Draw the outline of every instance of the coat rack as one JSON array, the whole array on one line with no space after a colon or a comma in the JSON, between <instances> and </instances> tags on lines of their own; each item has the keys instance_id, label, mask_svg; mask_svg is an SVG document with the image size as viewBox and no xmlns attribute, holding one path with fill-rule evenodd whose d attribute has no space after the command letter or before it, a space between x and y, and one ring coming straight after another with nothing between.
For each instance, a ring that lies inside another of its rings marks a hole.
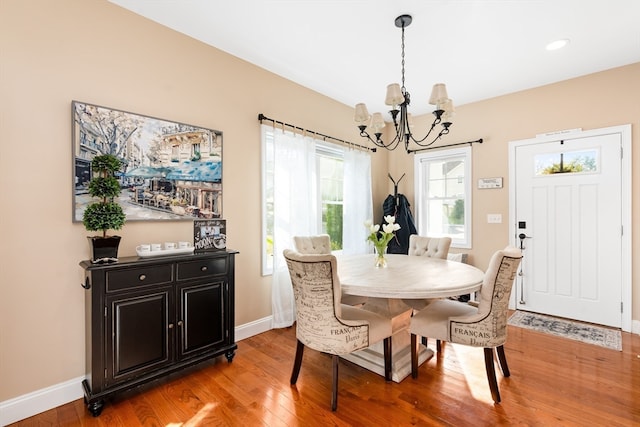
<instances>
[{"instance_id":1,"label":"coat rack","mask_svg":"<svg viewBox=\"0 0 640 427\"><path fill-rule=\"evenodd\" d=\"M389 172L388 175L389 179L393 182L394 186L394 194L393 194L395 202L395 207L397 208L399 203L398 198L398 185L400 181L404 178L405 175L404 172L400 179L396 182Z\"/></svg>"}]
</instances>

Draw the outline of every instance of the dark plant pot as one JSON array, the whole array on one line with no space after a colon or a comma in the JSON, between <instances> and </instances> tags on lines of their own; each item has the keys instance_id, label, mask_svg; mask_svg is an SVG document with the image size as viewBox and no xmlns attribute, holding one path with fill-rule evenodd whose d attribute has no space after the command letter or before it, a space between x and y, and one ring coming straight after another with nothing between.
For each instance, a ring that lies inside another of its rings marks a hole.
<instances>
[{"instance_id":1,"label":"dark plant pot","mask_svg":"<svg viewBox=\"0 0 640 427\"><path fill-rule=\"evenodd\" d=\"M92 251L92 263L100 263L117 262L118 249L121 238L120 236L109 236L105 237L97 236L87 236L88 239L91 245Z\"/></svg>"}]
</instances>

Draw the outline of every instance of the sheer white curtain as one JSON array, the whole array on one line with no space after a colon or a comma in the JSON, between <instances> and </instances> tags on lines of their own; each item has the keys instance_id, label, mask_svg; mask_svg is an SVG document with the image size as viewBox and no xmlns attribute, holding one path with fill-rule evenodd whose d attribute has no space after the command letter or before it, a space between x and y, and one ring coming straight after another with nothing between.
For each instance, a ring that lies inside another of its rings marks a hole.
<instances>
[{"instance_id":1,"label":"sheer white curtain","mask_svg":"<svg viewBox=\"0 0 640 427\"><path fill-rule=\"evenodd\" d=\"M315 148L314 139L275 129L274 134L274 217L272 294L273 328L291 327L295 319L295 304L287 266L282 254L284 248L292 248L293 235L310 235L318 233L318 219Z\"/></svg>"},{"instance_id":2,"label":"sheer white curtain","mask_svg":"<svg viewBox=\"0 0 640 427\"><path fill-rule=\"evenodd\" d=\"M373 220L373 213L371 179L371 153L353 149L345 151L344 157L343 204L343 253L348 254L367 253L370 249L366 239L368 232L364 225L364 221L368 219Z\"/></svg>"}]
</instances>

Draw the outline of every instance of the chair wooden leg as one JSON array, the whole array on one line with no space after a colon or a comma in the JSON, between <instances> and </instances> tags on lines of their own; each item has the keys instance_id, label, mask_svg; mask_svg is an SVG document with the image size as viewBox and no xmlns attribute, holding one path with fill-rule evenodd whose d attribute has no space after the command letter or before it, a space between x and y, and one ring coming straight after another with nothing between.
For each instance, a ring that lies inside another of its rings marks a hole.
<instances>
[{"instance_id":1,"label":"chair wooden leg","mask_svg":"<svg viewBox=\"0 0 640 427\"><path fill-rule=\"evenodd\" d=\"M441 340L436 340L436 349L438 353L440 353L442 349L442 344Z\"/></svg>"},{"instance_id":2,"label":"chair wooden leg","mask_svg":"<svg viewBox=\"0 0 640 427\"><path fill-rule=\"evenodd\" d=\"M496 348L496 350L500 364L504 377L509 377L510 375L510 371L508 366L504 349L504 345L501 345Z\"/></svg>"},{"instance_id":3,"label":"chair wooden leg","mask_svg":"<svg viewBox=\"0 0 640 427\"><path fill-rule=\"evenodd\" d=\"M411 334L411 368L412 378L415 378L414 379L418 377L418 354L417 341L417 337L415 334Z\"/></svg>"},{"instance_id":4,"label":"chair wooden leg","mask_svg":"<svg viewBox=\"0 0 640 427\"><path fill-rule=\"evenodd\" d=\"M338 369L339 355L332 355L332 370L333 374L332 385L332 390L331 407L332 411L336 411L337 407L338 391Z\"/></svg>"},{"instance_id":5,"label":"chair wooden leg","mask_svg":"<svg viewBox=\"0 0 640 427\"><path fill-rule=\"evenodd\" d=\"M488 380L492 396L495 403L500 403L501 399L496 378L493 352L493 348L484 348L485 363L487 375Z\"/></svg>"},{"instance_id":6,"label":"chair wooden leg","mask_svg":"<svg viewBox=\"0 0 640 427\"><path fill-rule=\"evenodd\" d=\"M297 343L296 353L295 358L293 370L291 376L290 383L295 386L300 370L303 356L304 348L304 344L298 340Z\"/></svg>"},{"instance_id":7,"label":"chair wooden leg","mask_svg":"<svg viewBox=\"0 0 640 427\"><path fill-rule=\"evenodd\" d=\"M385 381L392 381L392 341L391 337L389 337L384 339L383 343L384 347L384 361L385 377Z\"/></svg>"},{"instance_id":8,"label":"chair wooden leg","mask_svg":"<svg viewBox=\"0 0 640 427\"><path fill-rule=\"evenodd\" d=\"M421 342L422 340L422 343L426 348L428 344L428 338L426 337L422 337Z\"/></svg>"}]
</instances>

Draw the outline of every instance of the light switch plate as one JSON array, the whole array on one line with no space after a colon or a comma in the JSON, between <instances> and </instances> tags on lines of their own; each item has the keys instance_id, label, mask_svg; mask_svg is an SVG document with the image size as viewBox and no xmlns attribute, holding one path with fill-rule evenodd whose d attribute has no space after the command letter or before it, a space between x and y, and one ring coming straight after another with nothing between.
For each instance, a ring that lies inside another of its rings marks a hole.
<instances>
[{"instance_id":1,"label":"light switch plate","mask_svg":"<svg viewBox=\"0 0 640 427\"><path fill-rule=\"evenodd\" d=\"M490 223L502 223L502 215L500 214L487 214L487 222Z\"/></svg>"}]
</instances>

